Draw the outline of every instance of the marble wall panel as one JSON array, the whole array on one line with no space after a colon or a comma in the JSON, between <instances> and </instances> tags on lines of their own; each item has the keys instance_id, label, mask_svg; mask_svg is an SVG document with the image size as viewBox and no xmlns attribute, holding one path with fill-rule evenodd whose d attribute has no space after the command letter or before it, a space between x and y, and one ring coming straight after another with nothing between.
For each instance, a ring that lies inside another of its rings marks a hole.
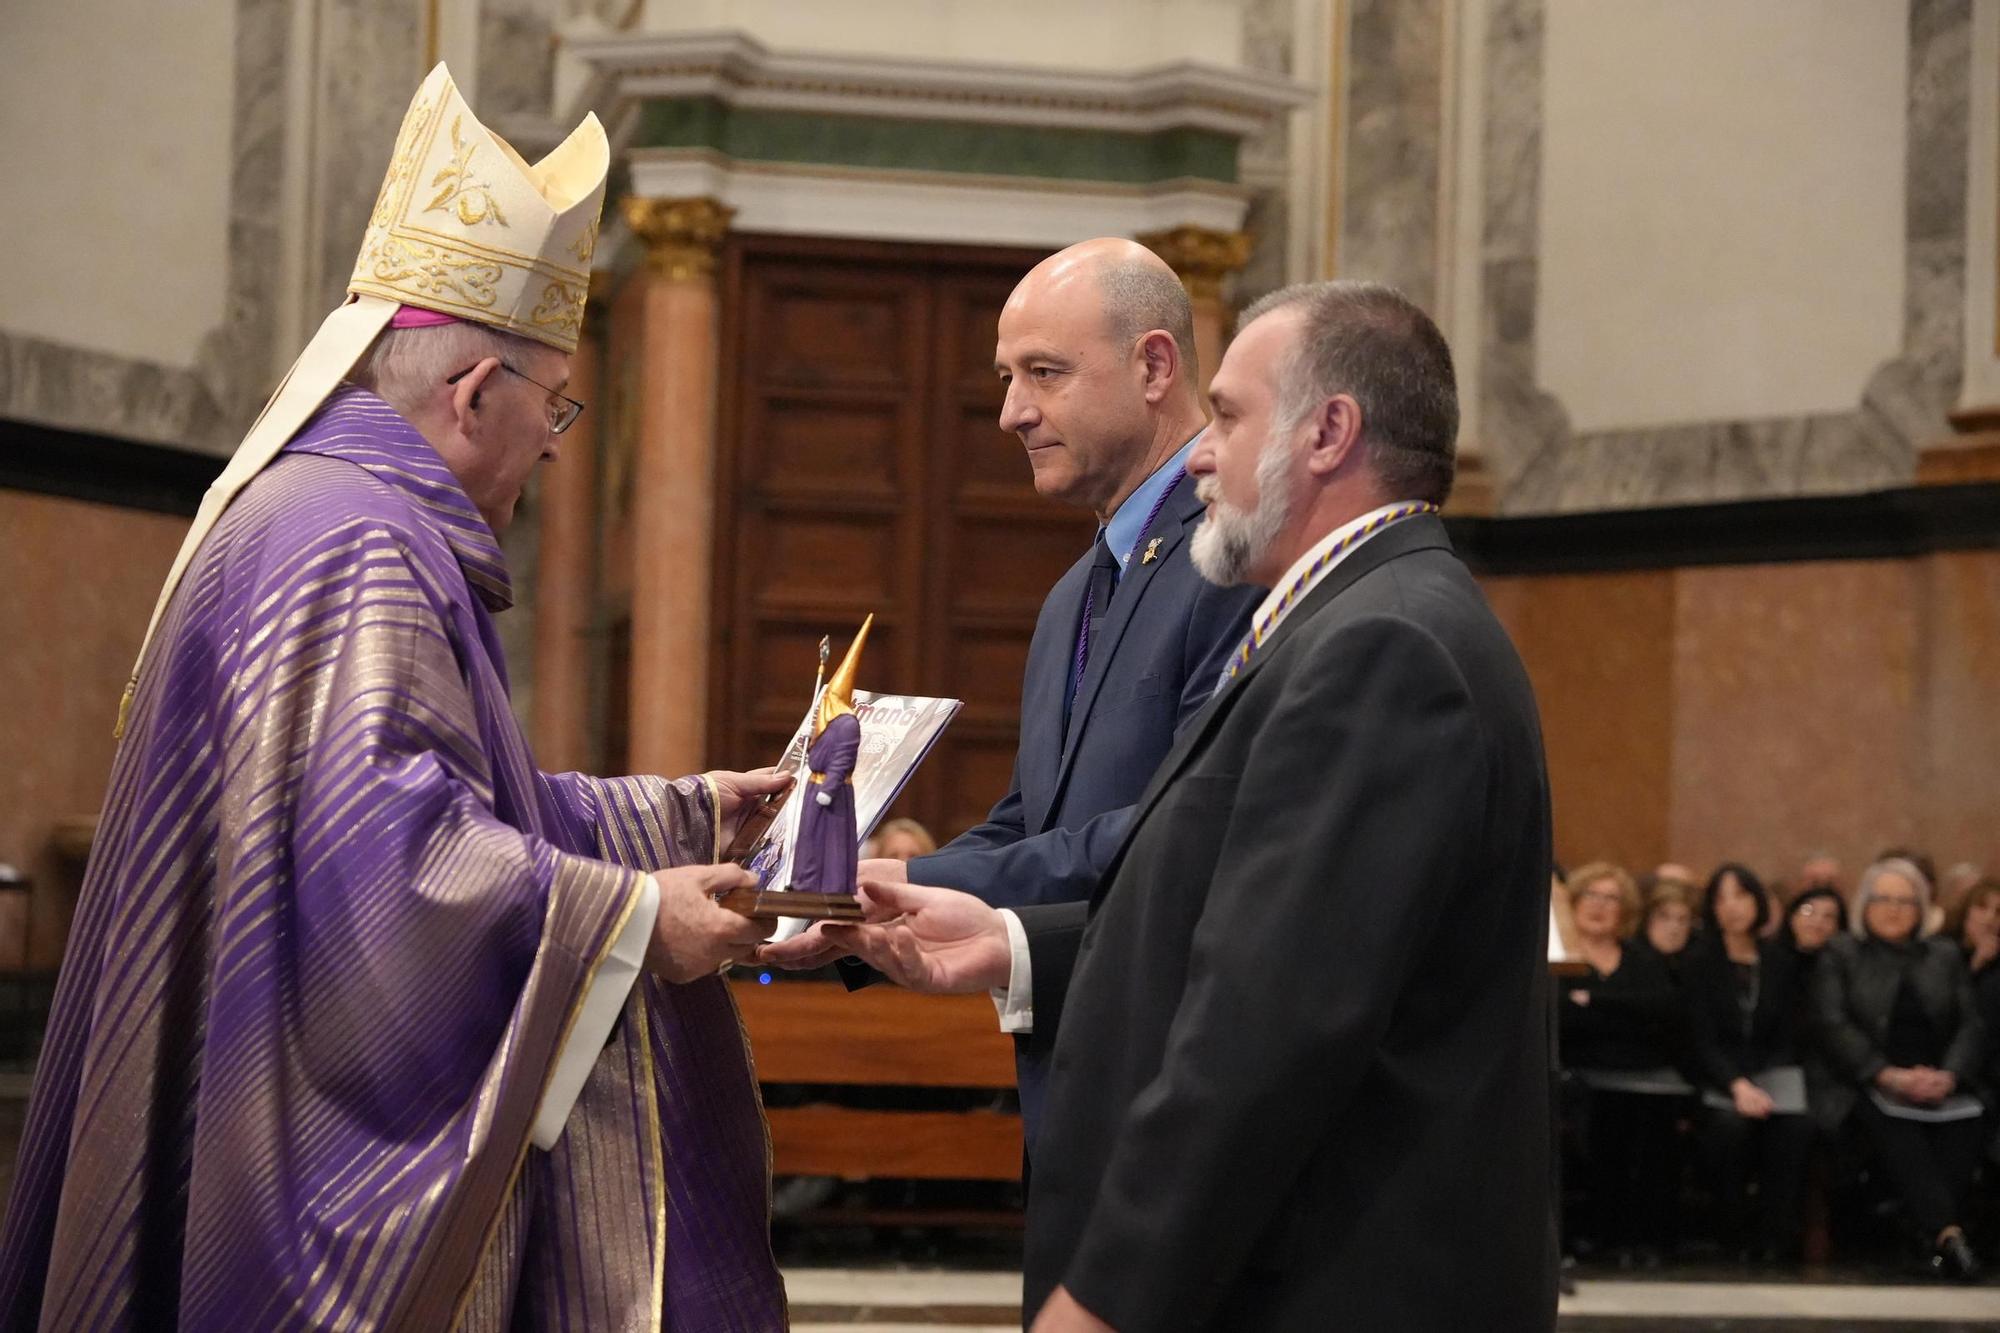
<instances>
[{"instance_id":1,"label":"marble wall panel","mask_svg":"<svg viewBox=\"0 0 2000 1333\"><path fill-rule=\"evenodd\" d=\"M8 645L0 660L0 757L0 859L13 863L34 881L28 940L31 965L50 968L60 959L79 879L54 853L49 840L58 820L98 813L114 749L112 730L124 685L159 588L187 526L187 519L5 490L0 493L0 628ZM21 944L18 939L0 939L0 966L13 966Z\"/></svg>"},{"instance_id":2,"label":"marble wall panel","mask_svg":"<svg viewBox=\"0 0 2000 1333\"><path fill-rule=\"evenodd\" d=\"M1389 283L1429 310L1438 295L1438 234L1442 155L1444 0L1355 0L1350 4L1345 63L1347 117L1342 168L1338 262L1341 275Z\"/></svg>"},{"instance_id":3,"label":"marble wall panel","mask_svg":"<svg viewBox=\"0 0 2000 1333\"><path fill-rule=\"evenodd\" d=\"M1256 297L1304 276L1290 271L1288 244L1294 224L1294 209L1300 206L1287 189L1295 118L1277 117L1261 132L1243 141L1239 151L1240 177L1256 189L1244 225L1255 241L1250 259L1233 281L1237 309ZM1243 0L1241 61L1245 68L1298 78L1304 53L1299 50L1294 0Z\"/></svg>"},{"instance_id":4,"label":"marble wall panel","mask_svg":"<svg viewBox=\"0 0 2000 1333\"><path fill-rule=\"evenodd\" d=\"M547 116L551 108L555 59L553 26L558 17L558 0L484 0L479 9L478 59L478 107L483 118L513 115Z\"/></svg>"},{"instance_id":5,"label":"marble wall panel","mask_svg":"<svg viewBox=\"0 0 2000 1333\"><path fill-rule=\"evenodd\" d=\"M1853 870L1883 847L1916 839L1923 800L1916 757L1926 727L1922 664L1925 623L1920 565L1913 561L1848 561L1685 570L1676 575L1673 781L1669 830L1671 855L1700 868L1733 858L1770 873L1789 872L1811 853L1828 849Z\"/></svg>"},{"instance_id":6,"label":"marble wall panel","mask_svg":"<svg viewBox=\"0 0 2000 1333\"><path fill-rule=\"evenodd\" d=\"M1601 858L1643 868L1657 863L1667 853L1673 731L1674 576L1670 570L1623 573L1483 578L1481 583L1529 669L1541 712L1553 794L1556 853L1567 866Z\"/></svg>"},{"instance_id":7,"label":"marble wall panel","mask_svg":"<svg viewBox=\"0 0 2000 1333\"><path fill-rule=\"evenodd\" d=\"M1541 707L1554 796L1558 856L1568 862L1605 857L1642 869L1669 858L1703 868L1734 858L1772 875L1789 875L1807 855L1831 851L1853 874L1886 845L1911 844L1929 851L1941 866L1967 860L2000 870L2000 550L1905 559L1694 568L1633 573L1488 577L1481 583L1528 665Z\"/></svg>"},{"instance_id":8,"label":"marble wall panel","mask_svg":"<svg viewBox=\"0 0 2000 1333\"><path fill-rule=\"evenodd\" d=\"M226 256L222 319L203 332L188 330L187 364L173 364L66 341L58 328L0 334L0 416L218 454L229 452L292 356L276 339L281 240L285 220L279 201L285 166L287 53L294 34L293 0L236 0L229 68L231 123L226 139L205 149L228 157L226 221L215 242ZM95 308L116 313L120 308L115 293L90 293Z\"/></svg>"},{"instance_id":9,"label":"marble wall panel","mask_svg":"<svg viewBox=\"0 0 2000 1333\"><path fill-rule=\"evenodd\" d=\"M1989 874L2000 875L2000 551L1938 554L1925 561L1918 575L1928 623L1921 654L1921 685L1927 699L1915 764L1921 801L1916 816L1919 844L1931 850L1941 867L1968 860L1984 866Z\"/></svg>"},{"instance_id":10,"label":"marble wall panel","mask_svg":"<svg viewBox=\"0 0 2000 1333\"><path fill-rule=\"evenodd\" d=\"M1497 477L1502 512L1532 513L1876 488L1910 480L1920 448L1950 433L1945 414L1957 400L1963 368L1968 131L1971 102L1972 7L1969 0L1910 0L1908 18L1903 337L1901 349L1855 388L1855 408L1841 413L1676 424L1637 430L1575 431L1561 403L1541 386L1535 355L1540 256L1545 0L1490 0L1484 67L1484 226L1480 271L1485 315L1478 380L1480 445Z\"/></svg>"}]
</instances>

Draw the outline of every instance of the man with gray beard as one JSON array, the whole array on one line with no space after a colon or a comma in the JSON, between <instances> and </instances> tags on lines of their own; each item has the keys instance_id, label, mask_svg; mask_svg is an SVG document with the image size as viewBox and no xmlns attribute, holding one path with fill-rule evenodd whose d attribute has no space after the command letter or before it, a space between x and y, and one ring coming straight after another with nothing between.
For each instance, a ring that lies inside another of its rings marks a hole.
<instances>
[{"instance_id":1,"label":"man with gray beard","mask_svg":"<svg viewBox=\"0 0 2000 1333\"><path fill-rule=\"evenodd\" d=\"M1284 289L1251 307L1210 388L1216 419L1188 461L1208 511L1191 549L1204 578L1270 588L1208 706L1183 731L1139 801L1131 830L1091 902L1017 909L1029 947L1021 958L1002 912L951 890L864 881L868 924L815 929L905 985L932 992L1001 988L1032 1003L1032 1041L1052 1049L1053 1078L1027 1223L1025 1309L1037 1333L1067 1330L1550 1330L1556 1315L1545 955L1549 804L1538 717L1525 670L1435 516L1450 487L1458 412L1449 349L1431 320L1396 292L1370 283L1323 283Z\"/></svg>"}]
</instances>

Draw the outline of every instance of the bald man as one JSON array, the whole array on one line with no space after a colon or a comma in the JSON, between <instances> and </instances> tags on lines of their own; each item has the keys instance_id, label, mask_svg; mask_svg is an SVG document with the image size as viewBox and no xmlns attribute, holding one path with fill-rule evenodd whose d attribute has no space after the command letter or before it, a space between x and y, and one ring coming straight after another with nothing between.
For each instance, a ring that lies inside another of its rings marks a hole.
<instances>
[{"instance_id":1,"label":"bald man","mask_svg":"<svg viewBox=\"0 0 2000 1333\"><path fill-rule=\"evenodd\" d=\"M1189 539L1204 513L1185 463L1205 425L1188 297L1171 268L1133 241L1104 237L1067 248L1036 266L1014 290L999 318L994 368L1007 390L999 424L1022 439L1038 493L1094 513L1098 537L1048 594L1037 621L1024 674L1021 728L1012 784L985 821L928 857L864 863L863 874L967 890L995 906L1011 907L1087 900L1128 829L1134 804L1180 728L1207 701L1260 596L1254 588L1219 588L1202 580L1189 561ZM1045 1057L1020 1046L1019 1079L1026 1131L1032 1149L1046 1080ZM1018 1033L1032 1028L1032 1010L1003 1008L1002 1029Z\"/></svg>"}]
</instances>

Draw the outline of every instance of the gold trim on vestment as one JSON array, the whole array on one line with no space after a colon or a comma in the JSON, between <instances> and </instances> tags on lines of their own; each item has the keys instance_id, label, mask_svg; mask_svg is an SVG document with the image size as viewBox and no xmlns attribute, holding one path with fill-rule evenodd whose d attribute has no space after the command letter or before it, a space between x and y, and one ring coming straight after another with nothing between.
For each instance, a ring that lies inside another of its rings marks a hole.
<instances>
[{"instance_id":1,"label":"gold trim on vestment","mask_svg":"<svg viewBox=\"0 0 2000 1333\"><path fill-rule=\"evenodd\" d=\"M558 1054L567 1043L594 980L636 908L644 887L645 873L636 869L626 871L631 877L627 900L615 923L605 933L598 952L585 971L569 1005L554 1048ZM454 1306L450 1327L458 1329L491 1246L506 1213L505 1200L512 1197L533 1141L532 1114L501 1194L502 1206L496 1210L477 1249L467 1281ZM562 904L556 892L551 892L549 906L545 915L543 940L538 948L533 972L539 981L553 934L551 921ZM557 1060L551 1059L542 1073L534 1103L538 1110L555 1071ZM623 869L608 862L594 862L606 869ZM657 1089L649 1089L650 1097L657 1097ZM509 1035L517 1034L520 1028L513 1028Z\"/></svg>"}]
</instances>

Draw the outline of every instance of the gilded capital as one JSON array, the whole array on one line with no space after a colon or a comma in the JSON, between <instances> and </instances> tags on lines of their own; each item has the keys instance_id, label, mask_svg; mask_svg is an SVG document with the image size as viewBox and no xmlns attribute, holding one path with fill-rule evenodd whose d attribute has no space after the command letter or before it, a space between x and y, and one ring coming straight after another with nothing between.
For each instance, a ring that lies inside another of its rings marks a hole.
<instances>
[{"instance_id":1,"label":"gilded capital","mask_svg":"<svg viewBox=\"0 0 2000 1333\"><path fill-rule=\"evenodd\" d=\"M1224 232L1188 225L1166 231L1139 235L1137 240L1160 256L1175 272L1193 299L1220 300L1223 279L1243 267L1251 255L1252 239L1248 231Z\"/></svg>"},{"instance_id":2,"label":"gilded capital","mask_svg":"<svg viewBox=\"0 0 2000 1333\"><path fill-rule=\"evenodd\" d=\"M628 196L622 200L623 215L631 231L645 244L650 268L658 276L672 280L711 275L735 210L710 197L673 198L669 199Z\"/></svg>"}]
</instances>

